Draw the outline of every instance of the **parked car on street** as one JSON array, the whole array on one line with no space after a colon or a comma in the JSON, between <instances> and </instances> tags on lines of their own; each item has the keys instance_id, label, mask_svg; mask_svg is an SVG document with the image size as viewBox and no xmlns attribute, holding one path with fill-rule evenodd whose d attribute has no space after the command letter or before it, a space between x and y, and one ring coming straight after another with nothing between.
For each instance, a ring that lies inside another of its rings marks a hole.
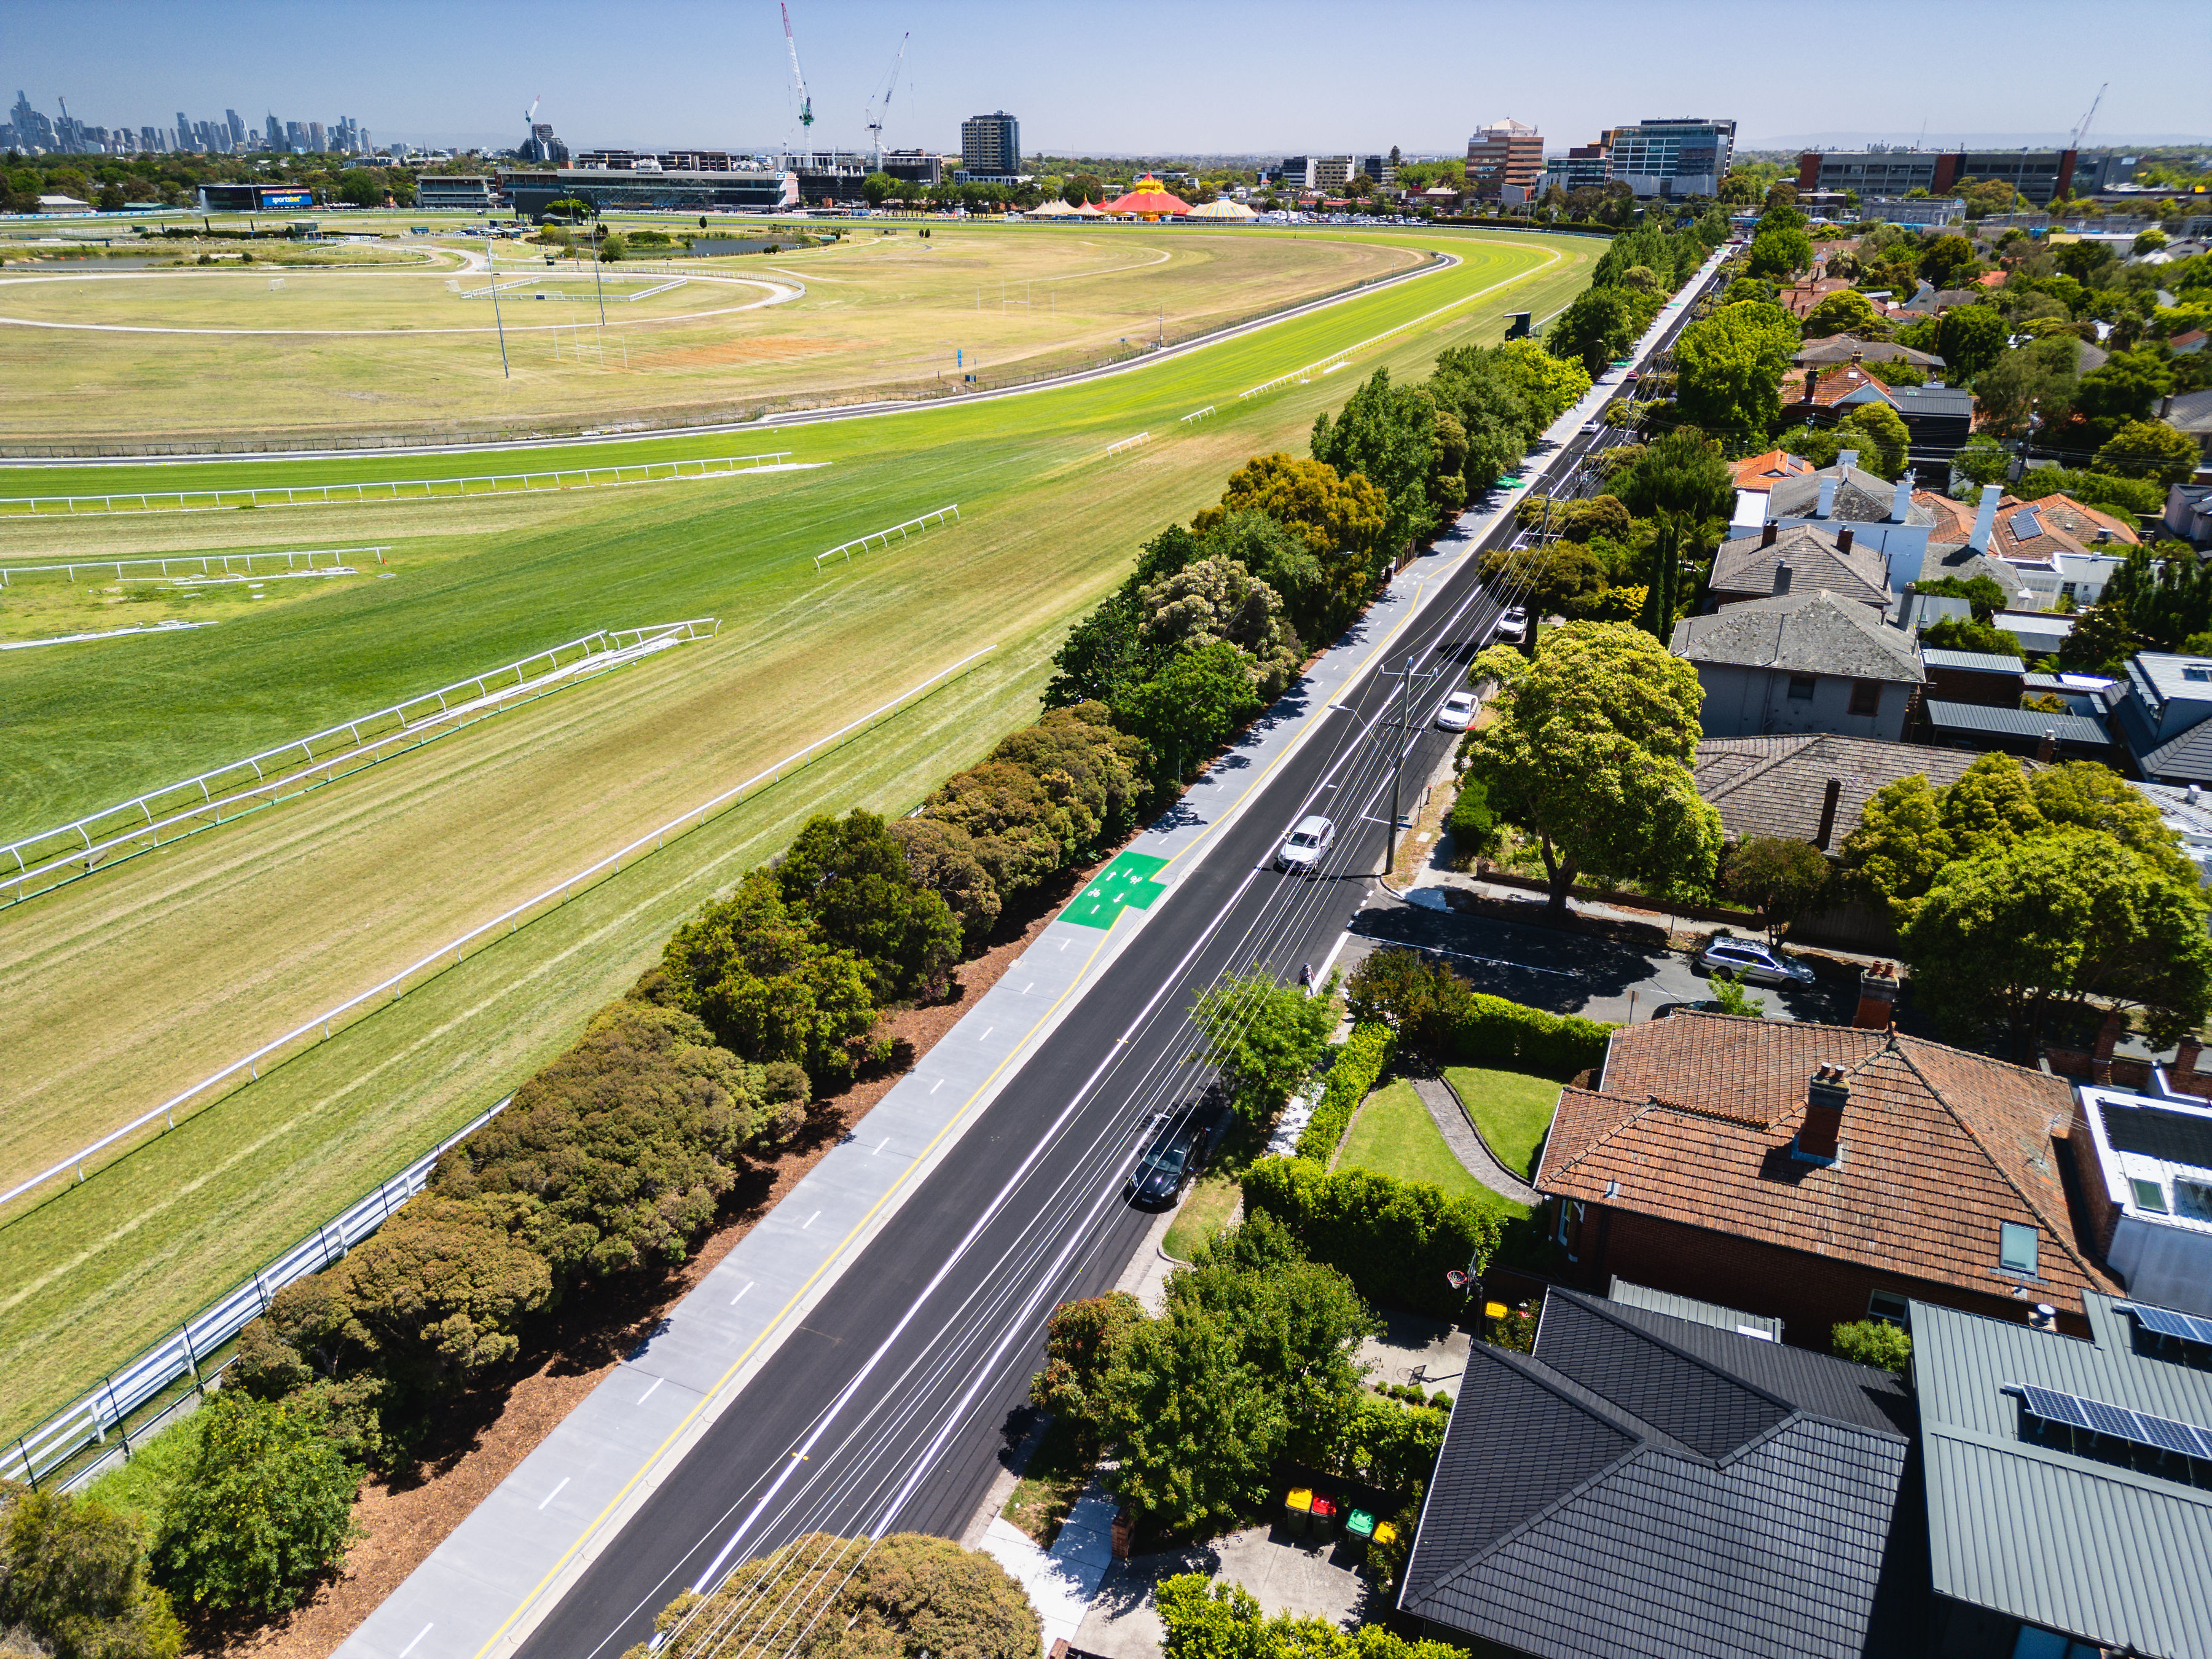
<instances>
[{"instance_id":1,"label":"parked car on street","mask_svg":"<svg viewBox=\"0 0 2212 1659\"><path fill-rule=\"evenodd\" d=\"M1334 824L1327 817L1313 815L1301 820L1282 843L1274 860L1277 869L1287 872L1306 872L1314 868L1334 840Z\"/></svg>"},{"instance_id":2,"label":"parked car on street","mask_svg":"<svg viewBox=\"0 0 2212 1659\"><path fill-rule=\"evenodd\" d=\"M1447 698L1436 716L1436 724L1438 728L1448 731L1465 731L1470 726L1476 709L1476 696L1472 690L1460 690L1453 693Z\"/></svg>"},{"instance_id":3,"label":"parked car on street","mask_svg":"<svg viewBox=\"0 0 2212 1659\"><path fill-rule=\"evenodd\" d=\"M1188 1182L1202 1169L1212 1141L1212 1115L1194 1108L1173 1114L1161 1114L1154 1119L1152 1139L1130 1175L1127 1195L1133 1203L1164 1206L1176 1202Z\"/></svg>"},{"instance_id":4,"label":"parked car on street","mask_svg":"<svg viewBox=\"0 0 2212 1659\"><path fill-rule=\"evenodd\" d=\"M1516 605L1506 610L1498 618L1495 630L1495 638L1503 641L1518 643L1524 638L1528 623L1528 614L1524 607Z\"/></svg>"},{"instance_id":5,"label":"parked car on street","mask_svg":"<svg viewBox=\"0 0 2212 1659\"><path fill-rule=\"evenodd\" d=\"M1776 986L1810 984L1815 976L1810 967L1762 941L1725 934L1716 934L1697 957L1697 965L1707 972L1724 971L1741 981Z\"/></svg>"}]
</instances>

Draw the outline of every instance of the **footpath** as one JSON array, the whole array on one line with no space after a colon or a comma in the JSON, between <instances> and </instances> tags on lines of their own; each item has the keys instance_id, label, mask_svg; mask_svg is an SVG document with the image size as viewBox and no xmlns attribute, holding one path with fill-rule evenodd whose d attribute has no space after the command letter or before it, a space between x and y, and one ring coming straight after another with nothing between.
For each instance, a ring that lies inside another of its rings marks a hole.
<instances>
[{"instance_id":1,"label":"footpath","mask_svg":"<svg viewBox=\"0 0 2212 1659\"><path fill-rule=\"evenodd\" d=\"M1328 720L1332 706L1383 655L1534 484L1542 461L1595 416L1618 389L1601 383L1548 430L1523 483L1467 514L1392 581L1367 612L1172 810L1094 878L952 1030L731 1252L338 1649L339 1659L506 1659L736 1398L1060 1024L1216 840ZM1688 283L1636 349L1639 362L1704 283Z\"/></svg>"}]
</instances>

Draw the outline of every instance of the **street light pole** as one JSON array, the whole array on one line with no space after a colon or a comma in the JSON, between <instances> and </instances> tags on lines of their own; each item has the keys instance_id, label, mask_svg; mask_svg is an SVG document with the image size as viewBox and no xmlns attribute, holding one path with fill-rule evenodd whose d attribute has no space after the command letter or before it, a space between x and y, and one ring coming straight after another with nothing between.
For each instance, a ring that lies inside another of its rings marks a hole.
<instances>
[{"instance_id":1,"label":"street light pole","mask_svg":"<svg viewBox=\"0 0 2212 1659\"><path fill-rule=\"evenodd\" d=\"M496 268L493 257L491 234L488 227L485 234L488 277L495 308L495 327L498 332L502 363L503 377L511 379L511 368L504 340L503 325L500 307Z\"/></svg>"},{"instance_id":2,"label":"street light pole","mask_svg":"<svg viewBox=\"0 0 2212 1659\"><path fill-rule=\"evenodd\" d=\"M1401 694L1395 750L1393 757L1391 806L1389 824L1386 830L1386 855L1383 876L1385 881L1395 870L1396 834L1401 817L1402 768L1407 748L1410 709L1410 694L1413 672L1413 658L1408 654L1401 679Z\"/></svg>"}]
</instances>

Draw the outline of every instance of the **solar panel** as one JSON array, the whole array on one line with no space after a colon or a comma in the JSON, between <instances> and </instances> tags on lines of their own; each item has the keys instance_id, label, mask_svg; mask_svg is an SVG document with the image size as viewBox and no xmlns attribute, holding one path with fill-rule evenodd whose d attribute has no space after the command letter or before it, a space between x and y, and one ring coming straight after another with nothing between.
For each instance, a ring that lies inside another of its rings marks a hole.
<instances>
[{"instance_id":1,"label":"solar panel","mask_svg":"<svg viewBox=\"0 0 2212 1659\"><path fill-rule=\"evenodd\" d=\"M2008 1383L2002 1392L2018 1395L2028 1414L2046 1421L2059 1423L2160 1450L2212 1462L2212 1429L2203 1428L2033 1385Z\"/></svg>"},{"instance_id":2,"label":"solar panel","mask_svg":"<svg viewBox=\"0 0 2212 1659\"><path fill-rule=\"evenodd\" d=\"M2023 541L2033 540L2040 537L2044 532L2035 510L2032 507L2021 509L2010 519L2011 531L2015 539Z\"/></svg>"},{"instance_id":3,"label":"solar panel","mask_svg":"<svg viewBox=\"0 0 2212 1659\"><path fill-rule=\"evenodd\" d=\"M2160 1335L2172 1336L2212 1346L2212 1321L2175 1310L2141 1304L2118 1304L2119 1310L2131 1314L2141 1327Z\"/></svg>"}]
</instances>

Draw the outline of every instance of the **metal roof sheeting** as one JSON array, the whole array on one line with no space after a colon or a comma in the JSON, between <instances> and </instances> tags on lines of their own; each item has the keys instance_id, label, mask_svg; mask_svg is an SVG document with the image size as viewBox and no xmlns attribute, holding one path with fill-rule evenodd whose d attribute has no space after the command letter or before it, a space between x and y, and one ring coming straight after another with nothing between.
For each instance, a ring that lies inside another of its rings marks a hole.
<instances>
[{"instance_id":1,"label":"metal roof sheeting","mask_svg":"<svg viewBox=\"0 0 2212 1659\"><path fill-rule=\"evenodd\" d=\"M1614 1277L1608 1286L1607 1298L1615 1303L1679 1318L1735 1334L1755 1334L1777 1342L1782 1339L1784 1322L1777 1316L1754 1315L1638 1285Z\"/></svg>"},{"instance_id":2,"label":"metal roof sheeting","mask_svg":"<svg viewBox=\"0 0 2212 1659\"><path fill-rule=\"evenodd\" d=\"M1916 1302L1912 1306L1913 1368L1923 1433L1934 1587L1939 1594L2077 1637L2171 1659L2212 1654L2212 1490L2025 1441L2020 1434L2020 1404L2003 1387L2025 1382L2198 1425L2212 1423L2212 1374L2135 1352L2131 1331L2112 1298L2093 1292L2085 1297L2094 1340L2087 1341Z\"/></svg>"},{"instance_id":3,"label":"metal roof sheeting","mask_svg":"<svg viewBox=\"0 0 2212 1659\"><path fill-rule=\"evenodd\" d=\"M2024 671L2022 659L2007 654L1923 647L1922 656L1924 665L1929 667L2020 676Z\"/></svg>"},{"instance_id":4,"label":"metal roof sheeting","mask_svg":"<svg viewBox=\"0 0 2212 1659\"><path fill-rule=\"evenodd\" d=\"M1972 732L1990 735L2039 739L2046 732L2054 732L2059 742L2104 745L2111 741L2102 723L2090 717L2019 709L2007 709L1930 700L1924 707L1930 725L1941 730Z\"/></svg>"}]
</instances>

